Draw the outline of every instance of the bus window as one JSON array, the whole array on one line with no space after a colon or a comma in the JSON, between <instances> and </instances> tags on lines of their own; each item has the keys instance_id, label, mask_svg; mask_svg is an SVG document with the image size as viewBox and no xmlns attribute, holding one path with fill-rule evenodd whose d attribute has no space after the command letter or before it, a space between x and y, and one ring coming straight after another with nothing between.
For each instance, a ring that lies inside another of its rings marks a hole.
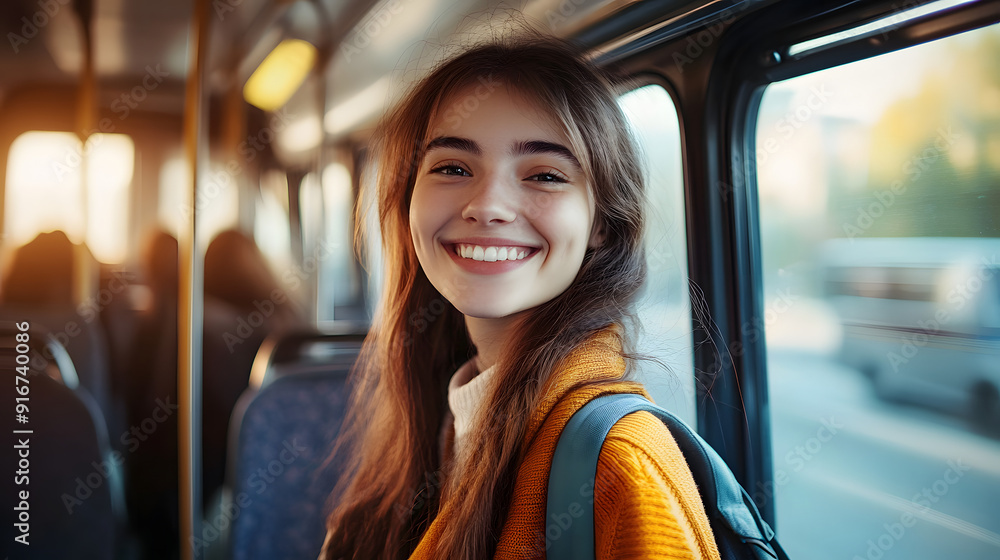
<instances>
[{"instance_id":1,"label":"bus window","mask_svg":"<svg viewBox=\"0 0 1000 560\"><path fill-rule=\"evenodd\" d=\"M683 173L679 121L673 100L662 86L650 84L625 93L619 100L643 155L647 181L646 246L648 277L643 299L638 306L640 320L644 331L639 343L641 351L661 359L668 368L665 372L654 363L639 363L643 381L654 400L695 426L695 404L691 307L688 286L686 226L684 208Z\"/></svg>"},{"instance_id":2,"label":"bus window","mask_svg":"<svg viewBox=\"0 0 1000 560\"><path fill-rule=\"evenodd\" d=\"M347 167L340 162L327 164L321 175L323 205L326 229L315 250L319 266L318 320L322 322L337 320L366 320L366 314L362 306L358 268L355 264L352 240L354 203L352 191L352 177Z\"/></svg>"},{"instance_id":3,"label":"bus window","mask_svg":"<svg viewBox=\"0 0 1000 560\"><path fill-rule=\"evenodd\" d=\"M238 179L230 175L219 164L210 165L199 186L199 192L195 203L198 214L198 244L204 249L221 232L238 226L239 192L236 184ZM157 210L159 223L165 230L175 236L191 212L186 192L190 187L190 167L186 160L179 154L165 161L160 172L160 185Z\"/></svg>"},{"instance_id":4,"label":"bus window","mask_svg":"<svg viewBox=\"0 0 1000 560\"><path fill-rule=\"evenodd\" d=\"M177 239L184 220L184 215L181 210L184 206L189 189L190 177L189 166L181 155L177 155L164 162L160 170L157 206L157 217L160 227Z\"/></svg>"},{"instance_id":5,"label":"bus window","mask_svg":"<svg viewBox=\"0 0 1000 560\"><path fill-rule=\"evenodd\" d=\"M199 243L206 248L209 244L219 233L232 228L237 228L239 224L239 203L240 195L238 186L239 178L230 174L221 163L213 162L207 166L207 172L199 184L196 205L200 205L197 213Z\"/></svg>"},{"instance_id":6,"label":"bus window","mask_svg":"<svg viewBox=\"0 0 1000 560\"><path fill-rule=\"evenodd\" d=\"M89 138L85 147L74 133L31 131L19 135L11 145L6 183L5 224L5 246L20 247L42 232L61 228L74 243L85 242L98 260L107 263L120 263L125 261L129 236L129 189L132 182L135 150L132 138L123 134L94 134ZM84 188L83 169L87 169L87 180ZM81 211L86 203L86 212Z\"/></svg>"},{"instance_id":7,"label":"bus window","mask_svg":"<svg viewBox=\"0 0 1000 560\"><path fill-rule=\"evenodd\" d=\"M782 542L792 557L845 558L996 558L1000 552L1000 518L995 514L1000 495L1000 330L996 321L1000 304L1000 26L992 26L769 85L762 97L756 131L756 156L772 436L773 486L750 489L758 503L774 502Z\"/></svg>"},{"instance_id":8,"label":"bus window","mask_svg":"<svg viewBox=\"0 0 1000 560\"><path fill-rule=\"evenodd\" d=\"M254 227L254 239L275 270L284 270L292 267L290 229L288 214L288 191L287 178L284 173L272 169L261 176L259 193L256 203Z\"/></svg>"}]
</instances>

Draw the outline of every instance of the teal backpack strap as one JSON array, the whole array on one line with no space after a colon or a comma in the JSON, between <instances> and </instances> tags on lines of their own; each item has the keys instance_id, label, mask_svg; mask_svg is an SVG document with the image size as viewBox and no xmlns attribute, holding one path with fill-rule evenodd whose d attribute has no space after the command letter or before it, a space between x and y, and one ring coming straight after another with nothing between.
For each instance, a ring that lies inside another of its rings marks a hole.
<instances>
[{"instance_id":1,"label":"teal backpack strap","mask_svg":"<svg viewBox=\"0 0 1000 560\"><path fill-rule=\"evenodd\" d=\"M546 514L545 545L547 560L589 560L595 558L594 509L595 482L599 452L610 429L621 417L631 411L615 405L617 394L595 398L573 415L561 433L555 451L549 477Z\"/></svg>"},{"instance_id":2,"label":"teal backpack strap","mask_svg":"<svg viewBox=\"0 0 1000 560\"><path fill-rule=\"evenodd\" d=\"M545 537L546 559L551 560L587 560L595 558L595 542L593 505L598 457L605 438L615 423L627 414L640 411L651 412L665 423L684 454L701 492L712 527L724 559L731 550L737 557L770 558L785 558L770 528L761 518L755 507L726 464L711 447L681 420L641 396L632 394L610 394L593 399L573 415L561 433L554 455L549 478Z\"/></svg>"}]
</instances>

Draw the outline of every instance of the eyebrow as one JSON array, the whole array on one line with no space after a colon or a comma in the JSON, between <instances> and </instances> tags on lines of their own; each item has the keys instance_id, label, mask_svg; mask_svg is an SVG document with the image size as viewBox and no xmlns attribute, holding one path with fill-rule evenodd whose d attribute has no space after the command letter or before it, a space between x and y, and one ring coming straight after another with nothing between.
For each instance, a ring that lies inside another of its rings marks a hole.
<instances>
[{"instance_id":1,"label":"eyebrow","mask_svg":"<svg viewBox=\"0 0 1000 560\"><path fill-rule=\"evenodd\" d=\"M551 154L566 160L575 166L580 171L582 167L578 160L568 148L560 144L541 140L530 140L528 141L521 141L514 144L511 151L515 155ZM425 154L435 149L454 149L467 152L480 157L484 153L479 144L471 139L449 136L440 136L429 141L425 148Z\"/></svg>"},{"instance_id":2,"label":"eyebrow","mask_svg":"<svg viewBox=\"0 0 1000 560\"><path fill-rule=\"evenodd\" d=\"M518 142L514 147L513 154L520 155L543 154L551 154L565 159L574 165L578 170L582 170L582 167L577 159L568 148L560 144L545 141L533 140Z\"/></svg>"},{"instance_id":3,"label":"eyebrow","mask_svg":"<svg viewBox=\"0 0 1000 560\"><path fill-rule=\"evenodd\" d=\"M449 136L443 136L432 139L425 148L425 153L437 149L454 149L471 153L478 156L482 156L482 150L478 144L474 141L469 139Z\"/></svg>"}]
</instances>

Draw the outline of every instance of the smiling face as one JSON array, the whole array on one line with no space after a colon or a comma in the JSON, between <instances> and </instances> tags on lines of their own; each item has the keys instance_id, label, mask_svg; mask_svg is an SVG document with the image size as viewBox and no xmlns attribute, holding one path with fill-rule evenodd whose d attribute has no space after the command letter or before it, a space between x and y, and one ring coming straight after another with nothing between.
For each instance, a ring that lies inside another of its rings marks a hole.
<instances>
[{"instance_id":1,"label":"smiling face","mask_svg":"<svg viewBox=\"0 0 1000 560\"><path fill-rule=\"evenodd\" d=\"M599 237L593 229L595 206L583 169L570 149L570 141L557 121L520 94L503 87L475 98L476 90L471 86L443 100L440 107L452 107L468 99L479 99L479 106L458 116L453 111L431 118L425 154L417 174L409 211L411 237L421 266L433 286L467 317L490 319L508 317L553 299L570 285L581 267L586 247L597 245Z\"/></svg>"}]
</instances>

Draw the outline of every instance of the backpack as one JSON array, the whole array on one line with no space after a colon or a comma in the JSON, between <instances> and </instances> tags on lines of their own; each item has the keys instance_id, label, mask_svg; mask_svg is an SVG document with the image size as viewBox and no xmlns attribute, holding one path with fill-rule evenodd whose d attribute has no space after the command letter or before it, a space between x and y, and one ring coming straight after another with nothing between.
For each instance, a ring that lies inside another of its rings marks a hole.
<instances>
[{"instance_id":1,"label":"backpack","mask_svg":"<svg viewBox=\"0 0 1000 560\"><path fill-rule=\"evenodd\" d=\"M631 394L612 394L595 398L575 413L564 428L558 441L549 477L546 519L546 557L550 560L586 560L595 558L595 541L593 513L593 492L599 453L605 438L614 424L628 413L648 410L664 422L680 448L691 470L702 497L706 512L722 559L787 560L787 556L774 538L774 533L760 515L754 503L718 454L708 444L680 419L639 395Z\"/></svg>"}]
</instances>

